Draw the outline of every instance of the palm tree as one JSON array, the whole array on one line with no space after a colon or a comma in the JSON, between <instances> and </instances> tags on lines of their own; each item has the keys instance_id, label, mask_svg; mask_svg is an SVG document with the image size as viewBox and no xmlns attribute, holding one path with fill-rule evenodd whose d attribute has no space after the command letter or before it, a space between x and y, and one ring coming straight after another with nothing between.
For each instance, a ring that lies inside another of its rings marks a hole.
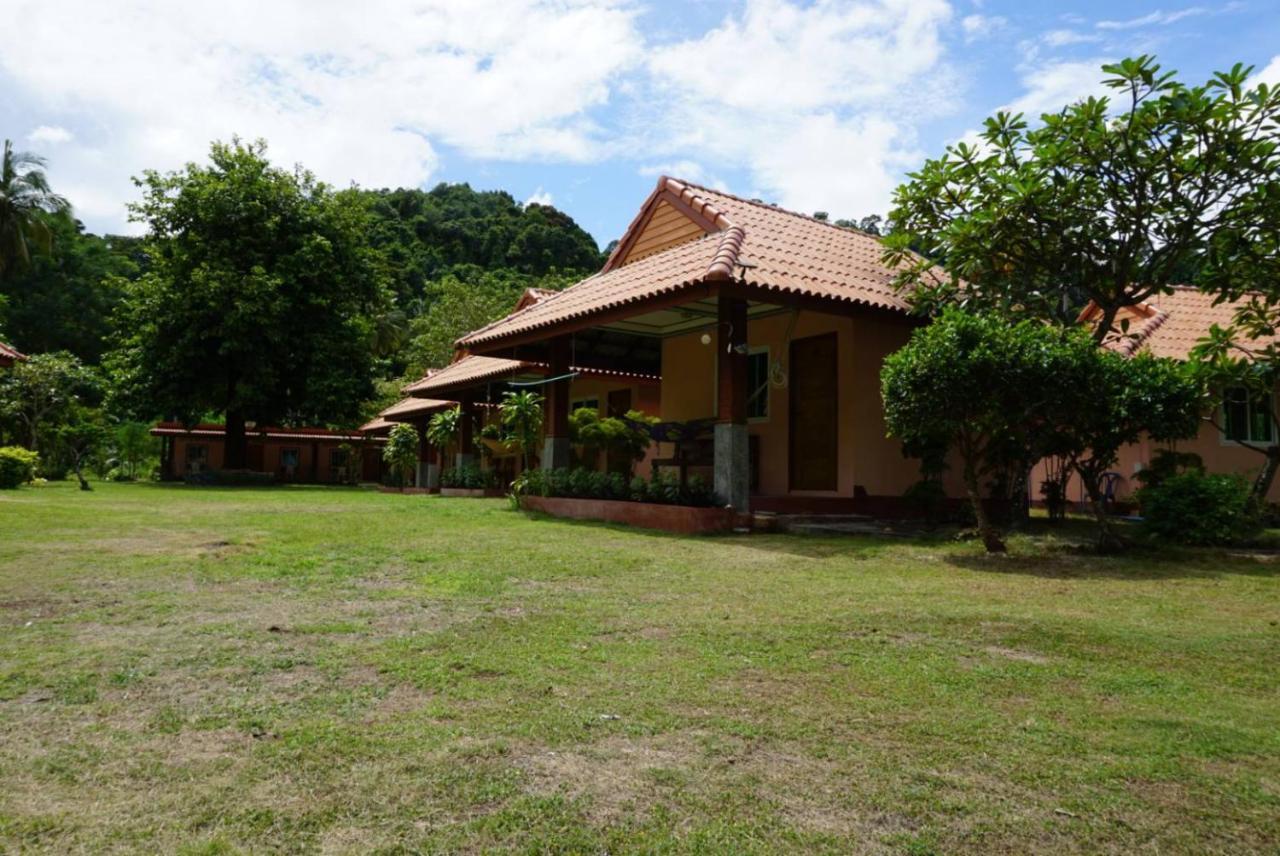
<instances>
[{"instance_id":1,"label":"palm tree","mask_svg":"<svg viewBox=\"0 0 1280 856\"><path fill-rule=\"evenodd\" d=\"M0 167L0 278L30 263L32 248L48 252L52 242L52 232L45 220L46 215L67 212L71 209L67 200L51 191L44 173L45 160L30 152L14 152L12 141L5 139Z\"/></svg>"},{"instance_id":2,"label":"palm tree","mask_svg":"<svg viewBox=\"0 0 1280 856\"><path fill-rule=\"evenodd\" d=\"M527 472L530 468L532 450L542 425L543 415L543 399L539 394L528 391L508 391L504 395L500 408L501 419L503 424L520 444L523 458L523 470Z\"/></svg>"}]
</instances>

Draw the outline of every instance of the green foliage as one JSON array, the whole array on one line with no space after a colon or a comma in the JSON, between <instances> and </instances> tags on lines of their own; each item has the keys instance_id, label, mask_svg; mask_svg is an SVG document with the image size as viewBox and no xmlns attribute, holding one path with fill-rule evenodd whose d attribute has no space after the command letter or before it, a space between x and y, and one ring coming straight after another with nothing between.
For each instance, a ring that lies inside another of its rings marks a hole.
<instances>
[{"instance_id":1,"label":"green foliage","mask_svg":"<svg viewBox=\"0 0 1280 856\"><path fill-rule=\"evenodd\" d=\"M416 305L419 310L409 324L408 341L401 355L407 376L418 377L428 368L447 365L453 357L455 341L460 337L507 315L527 288L559 289L576 280L577 276L547 275L536 277L505 269L486 270L473 266L463 266L452 270L437 279L424 284L421 298Z\"/></svg>"},{"instance_id":2,"label":"green foliage","mask_svg":"<svg viewBox=\"0 0 1280 856\"><path fill-rule=\"evenodd\" d=\"M485 470L473 464L468 464L463 466L445 469L441 474L441 487L445 488L468 489L487 489L496 485L496 474L489 470Z\"/></svg>"},{"instance_id":3,"label":"green foliage","mask_svg":"<svg viewBox=\"0 0 1280 856\"><path fill-rule=\"evenodd\" d=\"M372 213L370 240L385 255L399 306L409 310L415 302L431 304L430 284L452 274L465 281L467 268L527 277L540 277L557 272L573 274L596 270L603 260L593 239L568 216L546 205L520 206L510 194L500 191L475 191L466 184L440 184L429 191L410 189L362 191Z\"/></svg>"},{"instance_id":4,"label":"green foliage","mask_svg":"<svg viewBox=\"0 0 1280 856\"><path fill-rule=\"evenodd\" d=\"M14 489L32 480L38 460L38 456L35 452L16 446L0 447L0 489Z\"/></svg>"},{"instance_id":5,"label":"green foliage","mask_svg":"<svg viewBox=\"0 0 1280 856\"><path fill-rule=\"evenodd\" d=\"M419 434L412 425L405 423L398 423L392 427L382 453L383 459L400 486L408 485L416 469L419 441Z\"/></svg>"},{"instance_id":6,"label":"green foliage","mask_svg":"<svg viewBox=\"0 0 1280 856\"><path fill-rule=\"evenodd\" d=\"M626 475L630 475L635 463L643 458L652 441L648 431L638 426L657 423L657 419L635 410L628 411L623 418L613 417L601 418L594 408L579 408L570 413L570 442L580 447L580 460L592 464L603 450L611 460L626 462Z\"/></svg>"},{"instance_id":7,"label":"green foliage","mask_svg":"<svg viewBox=\"0 0 1280 856\"><path fill-rule=\"evenodd\" d=\"M931 522L942 522L948 517L948 498L942 482L935 478L923 478L909 486L903 494L903 501L913 514Z\"/></svg>"},{"instance_id":8,"label":"green foliage","mask_svg":"<svg viewBox=\"0 0 1280 856\"><path fill-rule=\"evenodd\" d=\"M31 152L15 152L11 140L5 139L0 157L0 280L29 265L35 252L49 252L53 241L53 234L49 226L49 216L70 212L70 205L66 200L51 191L43 170L45 160Z\"/></svg>"},{"instance_id":9,"label":"green foliage","mask_svg":"<svg viewBox=\"0 0 1280 856\"><path fill-rule=\"evenodd\" d=\"M353 191L334 192L305 172L273 168L266 158L265 144L213 144L208 165L189 164L183 172L164 174L149 170L139 181L144 200L131 206L132 218L149 226L147 249L154 267L129 287L119 315L122 343L107 359L116 377L115 404L143 419L165 414L191 421L210 411L228 413L228 468L241 466L230 460L239 421L327 424L353 419L372 390L371 316L386 303L378 260L367 244L368 216L360 194Z\"/></svg>"},{"instance_id":10,"label":"green foliage","mask_svg":"<svg viewBox=\"0 0 1280 856\"><path fill-rule=\"evenodd\" d=\"M986 121L979 145L959 143L922 167L897 192L885 260L903 265L898 284L913 289L919 310L950 302L1048 319L1070 327L1083 303L1093 299L1103 311L1095 340L1110 334L1116 311L1166 291L1194 271L1201 286L1227 294L1280 289L1280 194L1276 179L1280 165L1274 130L1280 115L1280 89L1261 84L1251 90L1245 86L1253 69L1238 65L1199 86L1184 86L1146 55L1101 68L1116 99L1091 97L1044 116L1035 128L1020 114L1000 113Z\"/></svg>"},{"instance_id":11,"label":"green foliage","mask_svg":"<svg viewBox=\"0 0 1280 856\"><path fill-rule=\"evenodd\" d=\"M17 438L27 446L39 452L51 466L56 453L53 436L59 426L67 421L76 407L96 404L102 394L98 374L72 355L65 353L34 354L29 360L19 363L0 375L0 426L7 436Z\"/></svg>"},{"instance_id":12,"label":"green foliage","mask_svg":"<svg viewBox=\"0 0 1280 856\"><path fill-rule=\"evenodd\" d=\"M1258 506L1251 498L1248 481L1238 476L1189 470L1164 479L1158 484L1140 489L1138 495L1144 519L1144 527L1155 536L1171 542L1192 545L1222 545L1239 543L1257 535L1261 528Z\"/></svg>"},{"instance_id":13,"label":"green foliage","mask_svg":"<svg viewBox=\"0 0 1280 856\"><path fill-rule=\"evenodd\" d=\"M987 519L979 485L989 479L1004 479L1028 471L1033 463L1049 451L1054 440L1053 427L1064 423L1086 395L1088 374L1098 354L1083 335L1059 332L1032 320L1015 323L994 315L971 315L949 308L935 323L915 331L909 344L885 360L881 378L886 421L890 435L902 440L906 453L923 458L940 458L940 450L955 450L962 460L964 482L987 549L1004 550L1000 536Z\"/></svg>"},{"instance_id":14,"label":"green foliage","mask_svg":"<svg viewBox=\"0 0 1280 856\"><path fill-rule=\"evenodd\" d=\"M150 424L139 422L123 422L115 427L111 441L111 455L113 464L119 475L118 480L136 480L149 461L156 459L159 449L159 438L150 435Z\"/></svg>"},{"instance_id":15,"label":"green foliage","mask_svg":"<svg viewBox=\"0 0 1280 856\"><path fill-rule=\"evenodd\" d=\"M86 465L99 457L109 440L111 433L104 420L102 413L96 409L77 406L72 408L69 418L59 426L55 434L56 447L62 456L71 463L82 491L92 490L84 475Z\"/></svg>"},{"instance_id":16,"label":"green foliage","mask_svg":"<svg viewBox=\"0 0 1280 856\"><path fill-rule=\"evenodd\" d=\"M539 437L543 420L543 399L541 395L530 391L505 391L500 406L500 418L510 437L519 443L523 456L524 469L530 469L531 455Z\"/></svg>"},{"instance_id":17,"label":"green foliage","mask_svg":"<svg viewBox=\"0 0 1280 856\"><path fill-rule=\"evenodd\" d=\"M1157 449L1148 465L1136 475L1137 481L1144 487L1150 488L1157 487L1170 478L1185 472L1205 473L1203 461L1199 454L1188 452L1179 452L1173 449L1163 448Z\"/></svg>"},{"instance_id":18,"label":"green foliage","mask_svg":"<svg viewBox=\"0 0 1280 856\"><path fill-rule=\"evenodd\" d=\"M64 350L93 365L100 360L111 334L111 319L129 279L137 278L140 268L132 253L139 239L114 237L104 238L84 232L82 223L64 214L45 218L53 240L49 251L32 257L30 264L6 277L0 277L0 302L5 306L0 315L8 340L29 355Z\"/></svg>"},{"instance_id":19,"label":"green foliage","mask_svg":"<svg viewBox=\"0 0 1280 856\"><path fill-rule=\"evenodd\" d=\"M710 507L718 504L713 491L703 478L691 476L683 489L674 475L660 475L651 481L636 477L628 481L623 474L616 472L603 472L579 467L548 470L537 469L524 472L512 483L512 496L516 498L523 495L641 502L702 507Z\"/></svg>"},{"instance_id":20,"label":"green foliage","mask_svg":"<svg viewBox=\"0 0 1280 856\"><path fill-rule=\"evenodd\" d=\"M446 450L458 440L460 433L462 414L461 407L454 407L434 414L427 424L426 434L428 441L434 446L441 450Z\"/></svg>"}]
</instances>

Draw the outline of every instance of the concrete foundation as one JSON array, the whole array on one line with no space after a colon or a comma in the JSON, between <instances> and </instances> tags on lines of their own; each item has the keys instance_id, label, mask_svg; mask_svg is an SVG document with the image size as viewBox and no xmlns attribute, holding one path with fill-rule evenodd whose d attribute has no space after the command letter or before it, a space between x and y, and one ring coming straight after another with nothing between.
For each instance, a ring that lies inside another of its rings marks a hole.
<instances>
[{"instance_id":1,"label":"concrete foundation","mask_svg":"<svg viewBox=\"0 0 1280 856\"><path fill-rule=\"evenodd\" d=\"M720 423L714 427L714 490L721 501L741 512L748 511L750 474L748 430L746 424Z\"/></svg>"}]
</instances>

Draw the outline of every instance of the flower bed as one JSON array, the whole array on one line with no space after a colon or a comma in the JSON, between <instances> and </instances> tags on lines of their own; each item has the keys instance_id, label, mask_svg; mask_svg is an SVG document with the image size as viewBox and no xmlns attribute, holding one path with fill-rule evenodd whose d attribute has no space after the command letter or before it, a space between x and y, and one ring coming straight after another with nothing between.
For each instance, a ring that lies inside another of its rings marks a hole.
<instances>
[{"instance_id":1,"label":"flower bed","mask_svg":"<svg viewBox=\"0 0 1280 856\"><path fill-rule=\"evenodd\" d=\"M739 515L729 508L699 507L618 500L586 499L525 495L520 497L520 508L564 518L610 522L683 534L700 534L729 531L739 524Z\"/></svg>"}]
</instances>

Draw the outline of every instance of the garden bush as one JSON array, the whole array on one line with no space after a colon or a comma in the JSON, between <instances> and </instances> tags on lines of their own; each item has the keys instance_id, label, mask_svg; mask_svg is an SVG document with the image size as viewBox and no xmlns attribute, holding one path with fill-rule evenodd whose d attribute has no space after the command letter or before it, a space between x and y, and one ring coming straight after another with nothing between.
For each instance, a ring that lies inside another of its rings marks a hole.
<instances>
[{"instance_id":1,"label":"garden bush","mask_svg":"<svg viewBox=\"0 0 1280 856\"><path fill-rule=\"evenodd\" d=\"M1261 514L1250 496L1250 486L1244 478L1235 475L1208 474L1194 469L1164 478L1156 485L1140 489L1138 493L1146 528L1150 533L1172 542L1191 545L1224 545L1244 541L1258 534L1261 528Z\"/></svg>"},{"instance_id":2,"label":"garden bush","mask_svg":"<svg viewBox=\"0 0 1280 856\"><path fill-rule=\"evenodd\" d=\"M440 482L442 488L459 489L485 489L495 486L495 475L492 471L484 470L473 464L469 464L461 467L446 469L441 473Z\"/></svg>"},{"instance_id":3,"label":"garden bush","mask_svg":"<svg viewBox=\"0 0 1280 856\"><path fill-rule=\"evenodd\" d=\"M621 501L629 501L702 507L711 507L717 504L714 492L704 479L696 476L690 477L683 491L674 476L660 475L651 481L636 476L629 482L619 473L600 472L583 468L547 470L534 469L522 473L511 486L514 499L524 495Z\"/></svg>"},{"instance_id":4,"label":"garden bush","mask_svg":"<svg viewBox=\"0 0 1280 856\"><path fill-rule=\"evenodd\" d=\"M32 480L39 459L37 454L24 448L15 446L0 447L0 489L14 489Z\"/></svg>"}]
</instances>

